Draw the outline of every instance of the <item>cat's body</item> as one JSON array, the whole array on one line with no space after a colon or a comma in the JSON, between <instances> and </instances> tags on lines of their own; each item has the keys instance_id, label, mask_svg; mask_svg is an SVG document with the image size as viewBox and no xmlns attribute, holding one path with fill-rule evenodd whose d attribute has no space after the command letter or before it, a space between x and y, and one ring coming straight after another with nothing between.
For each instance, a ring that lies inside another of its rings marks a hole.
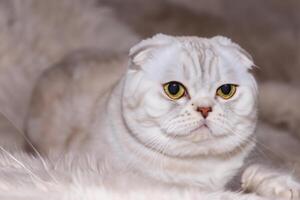
<instances>
[{"instance_id":1,"label":"cat's body","mask_svg":"<svg viewBox=\"0 0 300 200\"><path fill-rule=\"evenodd\" d=\"M112 55L107 57L115 58L105 62L105 55L81 55L77 53L71 56L72 60L67 57L68 62L63 62L52 69L43 77L35 92L30 113L28 133L30 138L40 151L44 153L69 152L88 152L91 154L96 154L99 159L110 158L115 158L112 164L116 163L115 167L119 167L130 168L139 173L146 173L156 179L160 179L167 182L173 182L183 186L185 185L200 186L209 191L222 189L225 185L234 175L241 166L245 156L252 150L253 144L249 144L243 151L232 152L231 155L204 156L187 158L182 160L162 155L158 152L152 151L140 146L133 141L126 141L131 139L126 132L127 130L122 123L122 117L120 119L122 86L125 80L119 80L119 78L126 68L127 63L125 59L119 59ZM111 128L108 124L112 122L117 125ZM123 132L122 135L114 135L116 131ZM139 157L139 159L134 158L129 160L130 156ZM131 150L127 149L129 145L133 145ZM114 88L118 80L118 86ZM57 135L53 133L64 133ZM110 93L114 89L113 94ZM48 114L52 112L56 114Z\"/></svg>"},{"instance_id":2,"label":"cat's body","mask_svg":"<svg viewBox=\"0 0 300 200\"><path fill-rule=\"evenodd\" d=\"M70 151L74 146L75 150L81 147L86 139L91 135L92 127L95 120L95 112L96 106L100 106L103 111L105 105L99 105L99 101L105 101L109 91L118 80L124 71L124 63L126 66L126 60L113 55L103 55L102 53L88 52L83 52L79 51L65 58L62 63L59 63L42 76L34 92L29 113L29 119L26 125L28 134L33 142L38 148L42 152L46 154L50 151L63 152ZM56 135L55 132L64 133Z\"/></svg>"},{"instance_id":3,"label":"cat's body","mask_svg":"<svg viewBox=\"0 0 300 200\"><path fill-rule=\"evenodd\" d=\"M125 73L126 59L116 59L106 62L102 55L82 56L68 59L46 73L41 79L32 98L32 102L26 126L27 133L32 142L44 153L55 152L84 152L95 155L113 170L130 172L136 178L136 182L151 185L159 184L183 187L194 187L207 192L223 190L226 184L236 175L256 143L253 140L256 123L256 102L257 96L256 83L249 71L253 65L252 61L239 46L222 37L209 39L190 37L181 37L177 38L163 35L159 35L153 38L142 42L131 49L131 57L129 61L129 67ZM276 195L287 196L291 195L285 185L282 190L287 192L268 190L269 185L263 185L258 188L252 186L260 167L250 167L243 177L244 188L265 195ZM176 80L185 86L186 92L181 99L171 99L164 92L162 85ZM228 100L215 95L215 91L223 84L230 84L238 87L235 95ZM266 175L259 175L259 182L270 176L267 172ZM291 189L298 191L297 184L293 182ZM203 108L209 108L210 112L204 114ZM251 198L246 194L240 198ZM255 199L259 197L250 196Z\"/></svg>"}]
</instances>

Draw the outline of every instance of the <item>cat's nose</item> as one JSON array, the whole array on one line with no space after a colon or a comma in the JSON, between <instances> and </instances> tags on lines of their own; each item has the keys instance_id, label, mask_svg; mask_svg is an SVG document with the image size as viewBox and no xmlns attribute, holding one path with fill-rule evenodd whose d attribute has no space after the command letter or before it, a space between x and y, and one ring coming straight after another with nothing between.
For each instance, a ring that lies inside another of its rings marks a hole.
<instances>
[{"instance_id":1,"label":"cat's nose","mask_svg":"<svg viewBox=\"0 0 300 200\"><path fill-rule=\"evenodd\" d=\"M209 112L212 112L212 107L197 107L197 111L200 112L203 117L203 118L207 118L209 114Z\"/></svg>"}]
</instances>

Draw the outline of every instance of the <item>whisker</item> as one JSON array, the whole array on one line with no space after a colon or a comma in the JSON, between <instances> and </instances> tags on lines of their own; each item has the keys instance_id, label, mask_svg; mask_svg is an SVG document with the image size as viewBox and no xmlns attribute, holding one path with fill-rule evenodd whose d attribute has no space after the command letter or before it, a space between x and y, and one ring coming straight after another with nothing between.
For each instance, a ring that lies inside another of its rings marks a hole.
<instances>
[{"instance_id":1,"label":"whisker","mask_svg":"<svg viewBox=\"0 0 300 200\"><path fill-rule=\"evenodd\" d=\"M157 137L152 137L151 140L148 141L142 144L146 146L145 148L154 148L156 149L158 145L158 141ZM130 159L129 163L127 163L129 168L135 168L135 164L133 160L131 161ZM139 156L143 156L143 152L142 150L140 151L136 151L135 153ZM151 162L155 162L155 159L154 159L152 160L151 161Z\"/></svg>"},{"instance_id":2,"label":"whisker","mask_svg":"<svg viewBox=\"0 0 300 200\"><path fill-rule=\"evenodd\" d=\"M8 151L6 150L1 146L0 145L0 149L6 154L19 165L31 176L31 178L35 179L41 182L44 182L40 177L35 174L28 168L19 160Z\"/></svg>"},{"instance_id":3,"label":"whisker","mask_svg":"<svg viewBox=\"0 0 300 200\"><path fill-rule=\"evenodd\" d=\"M164 144L164 148L162 149L162 153L164 156L166 153L166 151L169 146L170 146L171 140L169 137L165 145ZM163 167L166 158L165 155L162 160L161 159L161 164Z\"/></svg>"},{"instance_id":4,"label":"whisker","mask_svg":"<svg viewBox=\"0 0 300 200\"><path fill-rule=\"evenodd\" d=\"M236 131L234 131L228 127L223 126L218 123L215 122L214 125L215 125L222 129L226 129L225 130L230 132L237 136L237 140L238 138L239 142L244 143L245 141L248 142L254 142L256 141L246 140L250 138L243 138L239 135L234 132ZM241 150L243 150L243 148L239 146L237 147ZM264 157L264 155L266 154L262 153Z\"/></svg>"},{"instance_id":5,"label":"whisker","mask_svg":"<svg viewBox=\"0 0 300 200\"><path fill-rule=\"evenodd\" d=\"M272 150L271 148L257 140L256 138L242 138L242 136L237 132L243 130L238 129L235 127L236 130L235 131L233 127L227 127L221 126L226 129L232 133L234 134L241 139L245 140L244 141L254 142L258 145L257 146L256 150L257 149L261 155L268 159L271 159L266 154L264 151L270 152L271 154L281 160L285 157L284 156L277 153ZM227 123L225 124L229 124L231 123Z\"/></svg>"},{"instance_id":6,"label":"whisker","mask_svg":"<svg viewBox=\"0 0 300 200\"><path fill-rule=\"evenodd\" d=\"M0 112L11 125L14 126L14 127L17 131L23 138L27 144L31 147L36 154L40 160L45 170L49 176L54 181L57 183L58 182L55 178L50 172L50 169L49 169L47 164L43 158L40 153L30 141L26 136L22 130L18 128L16 124L8 118L6 114L4 112L0 111ZM2 149L4 148L2 147L1 147Z\"/></svg>"}]
</instances>

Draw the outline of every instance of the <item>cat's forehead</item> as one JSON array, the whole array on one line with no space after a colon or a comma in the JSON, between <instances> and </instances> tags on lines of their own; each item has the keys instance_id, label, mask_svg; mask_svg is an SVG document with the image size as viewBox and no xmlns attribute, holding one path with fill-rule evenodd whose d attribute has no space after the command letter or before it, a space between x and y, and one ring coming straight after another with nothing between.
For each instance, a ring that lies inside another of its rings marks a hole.
<instances>
[{"instance_id":1,"label":"cat's forehead","mask_svg":"<svg viewBox=\"0 0 300 200\"><path fill-rule=\"evenodd\" d=\"M219 82L226 82L237 83L252 79L252 78L248 71L252 68L253 62L250 55L238 45L226 37L218 36L211 38L204 38L191 36L185 37L176 37L159 34L149 39L144 40L132 48L130 52L133 65L145 72L152 79L162 82L171 81L171 80L195 82L203 84Z\"/></svg>"},{"instance_id":2,"label":"cat's forehead","mask_svg":"<svg viewBox=\"0 0 300 200\"><path fill-rule=\"evenodd\" d=\"M246 68L242 62L239 56L233 47L236 46L230 46L231 42L228 38L220 37L211 39L195 37L178 37L177 40L179 41L178 52L174 51L182 65L186 62L192 62L194 65L194 69L198 69L201 72L212 72L212 68L215 68L223 74L227 72L231 73L235 71L245 71ZM215 75L214 73L210 75Z\"/></svg>"},{"instance_id":3,"label":"cat's forehead","mask_svg":"<svg viewBox=\"0 0 300 200\"><path fill-rule=\"evenodd\" d=\"M211 40L207 38L196 37L192 36L183 36L179 37L176 37L176 39L181 46L182 47L189 50L199 50L201 51L203 49L212 47L212 46L214 42Z\"/></svg>"},{"instance_id":4,"label":"cat's forehead","mask_svg":"<svg viewBox=\"0 0 300 200\"><path fill-rule=\"evenodd\" d=\"M240 69L234 65L239 65L237 60L228 52L221 52L227 49L223 49L208 39L196 38L189 38L185 37L183 38L178 38L179 43L172 44L161 49L157 51L156 55L153 56L153 61L151 64L156 66L154 67L148 67L160 73L156 73L156 76L160 75L162 79L166 79L187 80L195 81L208 82L211 80L220 80L225 78L229 78L233 79L235 74L245 69Z\"/></svg>"}]
</instances>

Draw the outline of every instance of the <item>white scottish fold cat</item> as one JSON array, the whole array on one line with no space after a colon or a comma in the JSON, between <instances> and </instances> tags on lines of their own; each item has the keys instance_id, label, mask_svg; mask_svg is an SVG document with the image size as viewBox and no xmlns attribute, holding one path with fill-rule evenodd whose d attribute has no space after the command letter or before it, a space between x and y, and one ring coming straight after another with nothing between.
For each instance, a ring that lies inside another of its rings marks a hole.
<instances>
[{"instance_id":1,"label":"white scottish fold cat","mask_svg":"<svg viewBox=\"0 0 300 200\"><path fill-rule=\"evenodd\" d=\"M193 187L206 192L222 191L243 165L245 159L255 146L254 132L257 119L257 84L250 72L254 64L250 56L236 44L224 37L218 36L210 39L195 37L175 37L160 34L141 42L131 49L127 72L119 66L124 65L124 59L111 59L107 56L83 55L79 54L65 60L42 76L33 95L26 126L27 135L40 151L46 154L50 152L85 152L96 155L115 171L124 171L132 173L142 188L144 184L183 187ZM299 184L290 176L279 173L258 165L248 167L242 177L242 187L246 191L270 198L281 197L289 199L299 199ZM261 197L251 194L219 193L216 198L260 199ZM122 73L122 78L117 82Z\"/></svg>"}]
</instances>

